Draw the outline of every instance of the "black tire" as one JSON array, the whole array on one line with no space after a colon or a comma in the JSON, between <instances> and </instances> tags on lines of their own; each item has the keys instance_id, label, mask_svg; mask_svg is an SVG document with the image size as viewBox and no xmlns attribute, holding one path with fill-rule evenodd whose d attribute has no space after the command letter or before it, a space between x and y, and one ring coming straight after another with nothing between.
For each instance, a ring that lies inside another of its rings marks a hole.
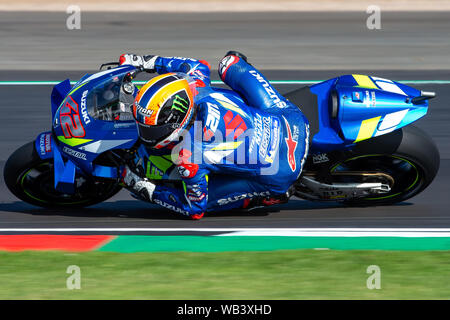
<instances>
[{"instance_id":1,"label":"black tire","mask_svg":"<svg viewBox=\"0 0 450 320\"><path fill-rule=\"evenodd\" d=\"M9 190L18 198L28 203L42 207L49 208L65 208L72 207L72 208L88 206L103 202L120 191L122 187L116 181L108 179L97 180L92 178L84 178L82 182L76 188L75 194L71 195L61 193L55 190L53 184L54 177L53 172L53 160L42 160L36 152L34 142L30 142L16 150L8 159L4 167L4 176L5 182ZM32 172L36 177L30 176Z\"/></svg>"},{"instance_id":2,"label":"black tire","mask_svg":"<svg viewBox=\"0 0 450 320\"><path fill-rule=\"evenodd\" d=\"M349 158L337 164L333 164L330 168L331 172L336 165L351 166L351 161L356 162L361 162L355 166L366 166L368 170L381 171L385 170L385 172L396 178L394 186L390 192L381 196L374 196L366 198L354 199L345 201L346 204L351 205L366 206L392 204L406 200L418 194L428 187L435 177L439 169L440 161L440 155L436 145L429 135L420 129L414 126L408 126L394 132L358 143ZM401 170L393 166L396 161L398 166L402 166ZM391 167L387 164L389 159L391 159L392 165ZM386 164L376 164L386 160Z\"/></svg>"}]
</instances>

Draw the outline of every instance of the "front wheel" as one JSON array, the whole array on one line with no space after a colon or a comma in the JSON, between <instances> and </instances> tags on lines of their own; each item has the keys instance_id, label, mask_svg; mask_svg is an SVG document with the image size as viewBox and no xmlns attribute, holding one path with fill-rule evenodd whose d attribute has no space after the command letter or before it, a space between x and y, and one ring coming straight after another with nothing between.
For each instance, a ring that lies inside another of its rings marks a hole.
<instances>
[{"instance_id":1,"label":"front wheel","mask_svg":"<svg viewBox=\"0 0 450 320\"><path fill-rule=\"evenodd\" d=\"M54 182L53 163L52 159L42 160L37 153L35 149L34 142L30 142L15 151L9 158L5 164L4 171L4 176L5 182L8 188L15 196L24 201L31 204L43 207L83 207L88 206L102 202L111 197L121 190L121 187L117 181L104 179L98 180L93 177L88 177L77 174L75 178L76 189L74 194L64 194L54 189Z\"/></svg>"}]
</instances>

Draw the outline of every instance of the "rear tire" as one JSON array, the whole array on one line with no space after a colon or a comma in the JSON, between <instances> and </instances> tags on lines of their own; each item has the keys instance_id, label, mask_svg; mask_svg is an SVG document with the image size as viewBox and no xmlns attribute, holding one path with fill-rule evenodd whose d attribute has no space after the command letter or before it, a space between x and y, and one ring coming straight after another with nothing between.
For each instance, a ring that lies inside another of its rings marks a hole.
<instances>
[{"instance_id":1,"label":"rear tire","mask_svg":"<svg viewBox=\"0 0 450 320\"><path fill-rule=\"evenodd\" d=\"M99 180L92 177L83 177L76 175L78 182L74 195L62 193L54 189L53 159L42 160L36 152L34 142L30 142L19 148L10 156L5 164L4 171L4 176L5 182L9 190L18 198L28 203L42 207L51 208L83 207L93 205L105 201L120 191L121 187L116 180L105 179Z\"/></svg>"},{"instance_id":2,"label":"rear tire","mask_svg":"<svg viewBox=\"0 0 450 320\"><path fill-rule=\"evenodd\" d=\"M391 158L393 164L396 162L398 167L391 166L391 168L384 166L386 173L394 176L396 180L392 189L389 193L365 198L346 200L345 203L349 205L368 206L384 204L391 204L404 201L418 194L428 187L435 177L439 169L440 161L440 155L436 145L429 135L420 129L414 126L408 126L394 132L358 143L354 149L351 157L341 162L343 166L349 166L353 162L360 162L359 166L363 165L364 161L369 165L368 170L383 171L383 166L381 163L377 169L373 167L378 165L376 159L380 160ZM335 169L338 164L332 164L331 170ZM408 171L401 172L403 169Z\"/></svg>"}]
</instances>

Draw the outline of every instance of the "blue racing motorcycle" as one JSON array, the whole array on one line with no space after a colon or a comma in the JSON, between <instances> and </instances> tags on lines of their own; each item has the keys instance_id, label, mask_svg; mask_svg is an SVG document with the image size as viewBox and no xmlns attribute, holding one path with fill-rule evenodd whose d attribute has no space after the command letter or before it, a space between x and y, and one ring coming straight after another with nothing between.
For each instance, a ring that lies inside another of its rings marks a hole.
<instances>
[{"instance_id":1,"label":"blue racing motorcycle","mask_svg":"<svg viewBox=\"0 0 450 320\"><path fill-rule=\"evenodd\" d=\"M301 88L284 95L292 102L299 107L309 120L310 128L310 143L309 154L302 174L294 186L292 194L303 199L319 201L340 201L350 205L371 205L390 204L406 200L421 192L432 182L439 168L440 157L436 145L426 133L410 124L426 115L428 108L428 100L434 97L434 93L421 91L391 80L355 74L342 76L307 87ZM159 183L180 183L180 177L169 155L148 155L138 141L136 125L130 110L138 90L133 81L139 71L128 65L114 67L108 64L101 67L98 73L85 75L73 87L68 79L54 86L51 96L52 129L38 135L36 140L17 149L8 159L4 168L5 182L11 192L24 202L43 207L84 207L105 201L121 190L121 168L137 157L146 158L145 176ZM214 177L211 177L209 190L214 193ZM217 88L221 92L237 95L234 91Z\"/></svg>"}]
</instances>

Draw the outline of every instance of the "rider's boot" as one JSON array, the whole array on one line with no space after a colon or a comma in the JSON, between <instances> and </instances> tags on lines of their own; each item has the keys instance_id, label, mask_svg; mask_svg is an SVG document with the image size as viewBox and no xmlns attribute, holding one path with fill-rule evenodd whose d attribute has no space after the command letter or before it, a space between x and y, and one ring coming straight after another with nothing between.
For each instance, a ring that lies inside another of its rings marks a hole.
<instances>
[{"instance_id":1,"label":"rider's boot","mask_svg":"<svg viewBox=\"0 0 450 320\"><path fill-rule=\"evenodd\" d=\"M242 59L246 62L248 63L247 58L245 55L237 51L229 50L231 51L228 51L224 57L231 55L237 56L238 57Z\"/></svg>"}]
</instances>

